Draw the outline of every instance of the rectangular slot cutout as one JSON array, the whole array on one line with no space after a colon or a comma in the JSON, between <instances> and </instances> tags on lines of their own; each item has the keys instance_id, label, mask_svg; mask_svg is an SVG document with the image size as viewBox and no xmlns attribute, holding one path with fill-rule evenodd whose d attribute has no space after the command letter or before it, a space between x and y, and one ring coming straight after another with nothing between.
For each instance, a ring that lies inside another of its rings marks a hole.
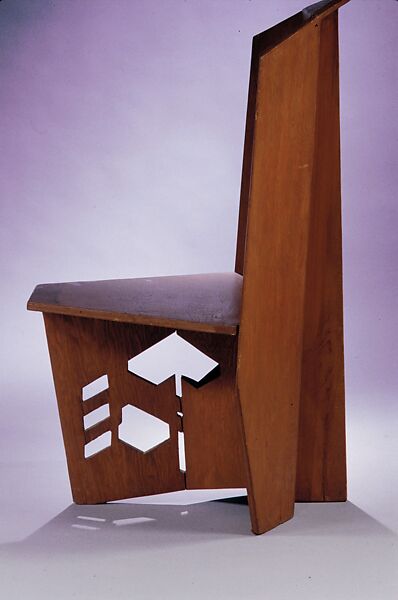
<instances>
[{"instance_id":1,"label":"rectangular slot cutout","mask_svg":"<svg viewBox=\"0 0 398 600\"><path fill-rule=\"evenodd\" d=\"M83 401L87 400L105 390L109 387L108 376L105 374L88 384L82 388L82 397Z\"/></svg>"},{"instance_id":2,"label":"rectangular slot cutout","mask_svg":"<svg viewBox=\"0 0 398 600\"><path fill-rule=\"evenodd\" d=\"M111 431L107 431L101 435L85 445L84 448L84 455L86 459L98 453L107 448L111 445Z\"/></svg>"},{"instance_id":3,"label":"rectangular slot cutout","mask_svg":"<svg viewBox=\"0 0 398 600\"><path fill-rule=\"evenodd\" d=\"M185 444L184 433L182 432L178 432L178 441L179 463L179 467L181 471L186 472L186 468L185 449Z\"/></svg>"},{"instance_id":4,"label":"rectangular slot cutout","mask_svg":"<svg viewBox=\"0 0 398 600\"><path fill-rule=\"evenodd\" d=\"M105 404L85 415L83 419L84 423L84 428L85 430L102 421L110 416L109 404Z\"/></svg>"}]
</instances>

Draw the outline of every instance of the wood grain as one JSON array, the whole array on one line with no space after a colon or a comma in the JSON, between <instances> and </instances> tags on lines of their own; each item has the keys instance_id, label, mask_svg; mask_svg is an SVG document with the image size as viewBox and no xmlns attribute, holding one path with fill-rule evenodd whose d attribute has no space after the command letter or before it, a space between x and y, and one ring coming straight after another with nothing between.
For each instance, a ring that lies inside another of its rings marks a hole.
<instances>
[{"instance_id":1,"label":"wood grain","mask_svg":"<svg viewBox=\"0 0 398 600\"><path fill-rule=\"evenodd\" d=\"M315 154L308 257L307 262L300 412L296 499L301 501L346 500L346 488L343 333L341 202L340 195L339 87L338 40L338 16L336 11L320 22L320 58L318 84Z\"/></svg>"},{"instance_id":2,"label":"wood grain","mask_svg":"<svg viewBox=\"0 0 398 600\"><path fill-rule=\"evenodd\" d=\"M244 146L243 155L241 185L235 262L235 271L243 276L244 269L244 261L246 245L248 210L251 183L253 160L253 143L257 97L258 73L260 57L273 48L285 42L290 37L298 32L306 25L316 18L322 18L334 11L337 15L337 9L345 4L350 0L330 0L313 4L285 20L253 37L247 108Z\"/></svg>"},{"instance_id":3,"label":"wood grain","mask_svg":"<svg viewBox=\"0 0 398 600\"><path fill-rule=\"evenodd\" d=\"M213 335L204 333L180 332L181 336L200 350L218 362L219 366L215 377L196 388L183 379L182 409L183 413L183 428L185 435L185 448L187 469L186 484L188 489L203 488L223 488L246 487L247 483L240 415L235 383L237 348L236 337L224 335Z\"/></svg>"},{"instance_id":4,"label":"wood grain","mask_svg":"<svg viewBox=\"0 0 398 600\"><path fill-rule=\"evenodd\" d=\"M311 23L260 58L251 189L250 193L241 321L238 357L238 387L244 430L249 476L249 500L253 531L261 534L293 516L295 495L296 467L305 277L313 166L319 46L318 27Z\"/></svg>"},{"instance_id":5,"label":"wood grain","mask_svg":"<svg viewBox=\"0 0 398 600\"><path fill-rule=\"evenodd\" d=\"M42 312L141 324L216 333L236 334L240 316L242 277L234 273L211 273L211 274L113 280L86 282L43 284L36 287L28 302L28 309Z\"/></svg>"},{"instance_id":6,"label":"wood grain","mask_svg":"<svg viewBox=\"0 0 398 600\"><path fill-rule=\"evenodd\" d=\"M170 330L59 315L45 314L44 317L65 447L73 498L76 503L91 504L131 497L185 489L185 478L179 467L177 436L180 423L178 418L179 402L175 395L174 381L170 379L158 386L153 385L127 371L128 360L169 334ZM121 408L129 403L169 423L170 427L170 439L151 451L144 453L118 439L118 427L121 421ZM108 375L109 387L110 419L85 432L83 426L82 387L93 381L104 374ZM87 459L84 458L84 445L109 428L112 433L112 443L110 447Z\"/></svg>"},{"instance_id":7,"label":"wood grain","mask_svg":"<svg viewBox=\"0 0 398 600\"><path fill-rule=\"evenodd\" d=\"M236 340L234 336L182 332L182 336L219 363L221 372L205 385L198 387L183 379L183 401L176 397L174 379L169 379L158 387L129 372L126 365L129 359L170 334L172 330L58 315L44 314L61 422L74 501L78 503L97 503L118 499L189 488L246 487L246 480L238 405L235 390ZM144 453L118 440L118 427L121 421L121 409L129 403L167 422L172 430L170 439L151 451ZM112 446L88 459L84 459L84 445L110 429L112 433ZM82 403L82 387L104 374L108 374L109 388ZM83 416L106 402L110 403L110 417L84 431ZM177 431L184 431L186 438L187 485L179 468ZM183 412L183 421L177 416L179 410Z\"/></svg>"}]
</instances>

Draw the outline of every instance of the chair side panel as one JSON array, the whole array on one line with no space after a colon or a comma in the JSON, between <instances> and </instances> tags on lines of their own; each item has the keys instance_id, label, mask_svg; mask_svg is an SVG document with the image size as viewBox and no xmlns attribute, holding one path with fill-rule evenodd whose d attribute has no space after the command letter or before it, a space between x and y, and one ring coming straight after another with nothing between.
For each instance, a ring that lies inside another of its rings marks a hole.
<instances>
[{"instance_id":1,"label":"chair side panel","mask_svg":"<svg viewBox=\"0 0 398 600\"><path fill-rule=\"evenodd\" d=\"M59 315L44 314L45 323L73 498L79 504L92 504L144 495L185 489L185 478L179 467L177 436L180 424L177 413L179 404L175 394L174 381L170 379L156 386L130 373L127 368L128 360L161 339L171 331L161 328L137 326L129 324ZM148 452L143 452L119 440L118 429L122 420L122 408L130 404L168 423L170 428L170 438ZM110 416L98 425L85 430L84 417L89 413L85 408L95 409L101 401L100 396L84 401L82 391L86 385L104 375L108 377L109 387L106 391ZM103 432L110 432L111 442L108 447L89 458L85 458L85 446Z\"/></svg>"},{"instance_id":2,"label":"chair side panel","mask_svg":"<svg viewBox=\"0 0 398 600\"><path fill-rule=\"evenodd\" d=\"M307 266L302 369L296 499L304 501L346 500L346 490L343 329L342 251L340 180L338 22L338 13L334 12L322 20L320 27L321 40L320 53L320 75L318 85L317 127L313 195Z\"/></svg>"},{"instance_id":3,"label":"chair side panel","mask_svg":"<svg viewBox=\"0 0 398 600\"><path fill-rule=\"evenodd\" d=\"M214 488L243 488L247 487L240 414L236 391L237 336L215 335L199 332L181 332L182 337L216 361L219 365L213 377L198 387L193 387L190 383L183 381L182 409L183 413L183 429L185 436L186 470L186 488L191 489Z\"/></svg>"},{"instance_id":4,"label":"chair side panel","mask_svg":"<svg viewBox=\"0 0 398 600\"><path fill-rule=\"evenodd\" d=\"M305 278L313 165L316 101L319 54L319 27L314 21L261 57L259 67L251 188L248 210L248 224L244 273L243 297L238 356L238 388L244 431L249 477L249 500L254 531L260 533L290 518L293 514L295 484Z\"/></svg>"}]
</instances>

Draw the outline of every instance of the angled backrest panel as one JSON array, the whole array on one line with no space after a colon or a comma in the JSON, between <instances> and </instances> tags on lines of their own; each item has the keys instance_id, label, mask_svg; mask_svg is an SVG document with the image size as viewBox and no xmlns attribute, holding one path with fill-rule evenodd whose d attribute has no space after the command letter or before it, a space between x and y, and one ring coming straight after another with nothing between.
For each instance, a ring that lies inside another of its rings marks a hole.
<instances>
[{"instance_id":1,"label":"angled backrest panel","mask_svg":"<svg viewBox=\"0 0 398 600\"><path fill-rule=\"evenodd\" d=\"M281 44L316 17L324 18L329 14L348 2L350 0L325 0L311 5L275 26L257 35L253 39L246 121L241 183L239 216L235 263L235 272L243 274L246 243L248 208L252 173L253 151L253 141L258 84L258 74L260 57L277 45Z\"/></svg>"},{"instance_id":2,"label":"angled backrest panel","mask_svg":"<svg viewBox=\"0 0 398 600\"><path fill-rule=\"evenodd\" d=\"M337 8L346 2L321 2L286 21L289 33L285 36L280 28L254 42L251 89L249 102L240 227L236 270L244 274L241 321L239 335L237 385L242 417L248 464L249 497L261 498L268 511L260 515L251 504L252 519L258 531L263 531L292 516L295 491L304 312L306 290L307 256L311 217L315 196L321 203L314 174L319 169L318 154L318 108L324 94L320 41L327 38L322 23L332 20L337 27ZM330 177L339 183L339 174L333 167ZM333 147L333 161L337 166L339 157L335 158ZM324 144L321 150L327 153L329 148ZM327 157L321 166L327 170ZM333 194L333 203L341 200ZM332 77L339 77L336 69ZM332 45L336 39L329 36ZM339 124L334 119L333 128Z\"/></svg>"}]
</instances>

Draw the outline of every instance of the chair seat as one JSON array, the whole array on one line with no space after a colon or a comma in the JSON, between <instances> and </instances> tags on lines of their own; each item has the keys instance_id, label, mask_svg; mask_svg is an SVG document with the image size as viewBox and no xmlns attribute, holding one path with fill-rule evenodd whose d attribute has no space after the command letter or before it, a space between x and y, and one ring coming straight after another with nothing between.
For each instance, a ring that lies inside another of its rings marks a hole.
<instances>
[{"instance_id":1,"label":"chair seat","mask_svg":"<svg viewBox=\"0 0 398 600\"><path fill-rule=\"evenodd\" d=\"M51 313L165 327L179 329L236 335L240 317L242 282L242 276L235 273L213 273L208 274L110 280L83 282L44 284L36 286L28 302L27 309L47 313Z\"/></svg>"}]
</instances>

